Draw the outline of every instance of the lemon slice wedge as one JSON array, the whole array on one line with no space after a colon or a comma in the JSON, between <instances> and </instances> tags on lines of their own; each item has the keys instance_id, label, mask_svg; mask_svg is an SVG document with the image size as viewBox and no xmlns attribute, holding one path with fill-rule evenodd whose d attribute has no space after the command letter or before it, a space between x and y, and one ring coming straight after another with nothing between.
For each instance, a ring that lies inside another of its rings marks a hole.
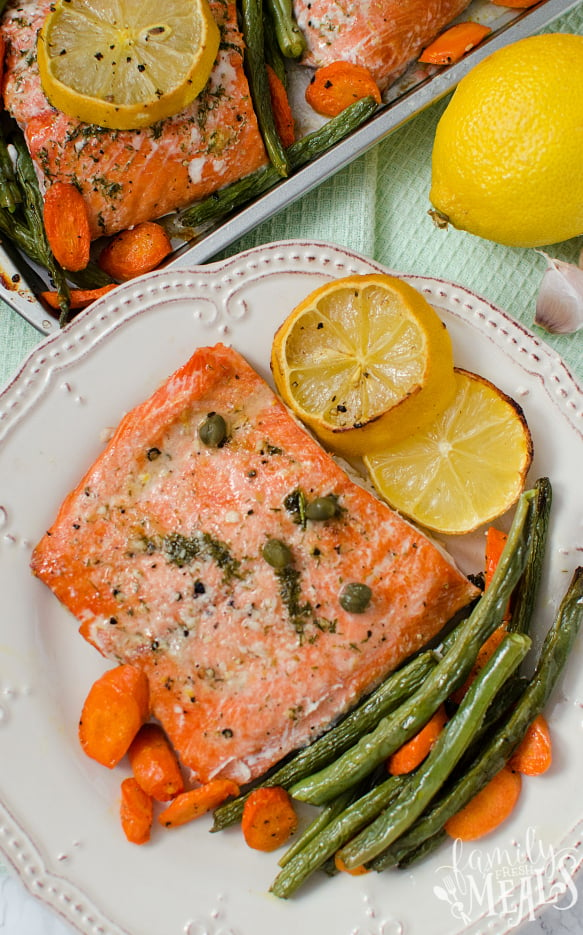
<instances>
[{"instance_id":1,"label":"lemon slice wedge","mask_svg":"<svg viewBox=\"0 0 583 935\"><path fill-rule=\"evenodd\" d=\"M451 403L430 426L382 452L363 458L378 493L393 507L414 521L432 531L450 535L468 533L502 515L515 503L523 489L533 453L532 438L522 410L517 403L483 377L457 368L455 372L456 394Z\"/></svg>"},{"instance_id":2,"label":"lemon slice wedge","mask_svg":"<svg viewBox=\"0 0 583 935\"><path fill-rule=\"evenodd\" d=\"M195 99L207 83L219 48L219 30L206 0L93 0L57 0L40 30L37 47L39 72L43 89L50 103L57 109L84 122L112 129L136 129L149 126L181 111Z\"/></svg>"},{"instance_id":3,"label":"lemon slice wedge","mask_svg":"<svg viewBox=\"0 0 583 935\"><path fill-rule=\"evenodd\" d=\"M295 308L275 334L272 346L271 366L276 386L284 401L326 446L344 455L358 457L365 453L379 450L430 423L454 395L454 377L451 341L445 326L435 311L418 291L400 279L383 273L344 277L325 284L313 292Z\"/></svg>"}]
</instances>

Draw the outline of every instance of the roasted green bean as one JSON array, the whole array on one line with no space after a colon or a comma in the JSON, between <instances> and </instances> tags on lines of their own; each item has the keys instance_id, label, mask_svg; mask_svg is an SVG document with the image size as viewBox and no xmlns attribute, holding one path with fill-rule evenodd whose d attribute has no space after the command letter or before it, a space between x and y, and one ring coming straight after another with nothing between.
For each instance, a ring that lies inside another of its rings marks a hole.
<instances>
[{"instance_id":1,"label":"roasted green bean","mask_svg":"<svg viewBox=\"0 0 583 935\"><path fill-rule=\"evenodd\" d=\"M313 872L319 868L361 829L373 820L383 809L387 809L409 782L410 778L406 776L392 776L357 800L332 820L295 855L282 869L272 884L270 891L280 898L289 898Z\"/></svg>"},{"instance_id":2,"label":"roasted green bean","mask_svg":"<svg viewBox=\"0 0 583 935\"><path fill-rule=\"evenodd\" d=\"M271 13L279 46L284 56L291 59L296 59L301 56L306 46L305 39L294 18L291 0L267 0L267 5Z\"/></svg>"},{"instance_id":3,"label":"roasted green bean","mask_svg":"<svg viewBox=\"0 0 583 935\"><path fill-rule=\"evenodd\" d=\"M530 638L523 634L507 634L469 687L457 711L440 735L428 756L412 775L405 791L401 793L390 809L384 812L341 850L340 855L349 869L369 862L401 835L425 809L446 780L480 728L489 706L502 686L523 660L531 644Z\"/></svg>"},{"instance_id":4,"label":"roasted green bean","mask_svg":"<svg viewBox=\"0 0 583 935\"><path fill-rule=\"evenodd\" d=\"M552 501L552 487L548 478L544 477L538 479L534 486L533 515L532 531L524 571L518 583L512 598L512 612L508 627L508 631L519 632L528 632L539 589L543 562L546 546Z\"/></svg>"},{"instance_id":5,"label":"roasted green bean","mask_svg":"<svg viewBox=\"0 0 583 935\"><path fill-rule=\"evenodd\" d=\"M457 780L451 789L441 796L404 836L399 839L372 863L372 868L380 870L401 863L427 839L439 833L448 819L464 807L506 763L533 720L543 709L560 676L581 626L583 615L583 568L579 567L575 572L553 623L544 640L533 676L510 715L475 760Z\"/></svg>"},{"instance_id":6,"label":"roasted green bean","mask_svg":"<svg viewBox=\"0 0 583 935\"><path fill-rule=\"evenodd\" d=\"M271 102L270 91L265 62L263 10L262 0L241 0L240 4L243 34L245 42L245 51L244 60L255 113L264 144L272 165L280 177L286 177L290 170L290 164L276 127Z\"/></svg>"}]
</instances>

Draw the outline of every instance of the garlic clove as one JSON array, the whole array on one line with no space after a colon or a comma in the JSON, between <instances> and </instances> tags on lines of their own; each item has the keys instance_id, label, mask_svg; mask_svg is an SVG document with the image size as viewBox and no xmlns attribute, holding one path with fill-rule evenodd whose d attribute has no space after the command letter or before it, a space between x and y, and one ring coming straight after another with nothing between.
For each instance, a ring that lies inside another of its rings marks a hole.
<instances>
[{"instance_id":1,"label":"garlic clove","mask_svg":"<svg viewBox=\"0 0 583 935\"><path fill-rule=\"evenodd\" d=\"M575 332L583 326L583 268L567 262L552 258L542 251L538 251L547 259L547 266L542 279L537 299L534 322L548 332L564 334Z\"/></svg>"}]
</instances>

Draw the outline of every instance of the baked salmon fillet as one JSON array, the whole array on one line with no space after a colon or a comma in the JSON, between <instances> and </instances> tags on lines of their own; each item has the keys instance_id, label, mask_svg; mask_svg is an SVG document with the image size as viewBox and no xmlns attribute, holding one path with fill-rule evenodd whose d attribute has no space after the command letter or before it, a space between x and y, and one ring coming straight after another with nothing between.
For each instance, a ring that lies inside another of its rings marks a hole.
<instances>
[{"instance_id":1,"label":"baked salmon fillet","mask_svg":"<svg viewBox=\"0 0 583 935\"><path fill-rule=\"evenodd\" d=\"M477 595L476 589L440 549L362 486L354 482L290 414L268 385L237 352L221 344L200 349L145 402L127 414L92 467L63 502L55 521L34 550L31 569L79 620L81 634L109 659L143 668L149 680L153 715L161 722L183 762L201 782L220 775L243 783L257 777L291 751L307 744L381 679L436 634L455 613ZM220 444L204 444L199 433L210 413L221 415L227 431ZM303 507L318 497L332 498L335 514L327 520L306 520ZM350 583L370 587L370 604L346 610L341 599ZM289 550L288 561L278 568L264 546L272 539Z\"/></svg>"},{"instance_id":2,"label":"baked salmon fillet","mask_svg":"<svg viewBox=\"0 0 583 935\"><path fill-rule=\"evenodd\" d=\"M9 4L0 26L0 33L6 45L3 90L5 107L22 129L43 190L54 181L72 182L81 190L88 208L92 238L110 234L185 206L250 173L267 161L243 67L243 40L237 25L235 0L210 0L210 5L221 32L221 45L210 79L198 98L180 114L142 130L116 131L85 124L52 108L43 92L36 62L36 37L50 9L50 0L22 0Z\"/></svg>"},{"instance_id":3,"label":"baked salmon fillet","mask_svg":"<svg viewBox=\"0 0 583 935\"><path fill-rule=\"evenodd\" d=\"M468 6L471 0L362 0L358 4L344 0L294 0L293 6L296 19L308 46L302 62L315 68L337 61L348 61L368 67L381 90L390 85L437 35Z\"/></svg>"}]
</instances>

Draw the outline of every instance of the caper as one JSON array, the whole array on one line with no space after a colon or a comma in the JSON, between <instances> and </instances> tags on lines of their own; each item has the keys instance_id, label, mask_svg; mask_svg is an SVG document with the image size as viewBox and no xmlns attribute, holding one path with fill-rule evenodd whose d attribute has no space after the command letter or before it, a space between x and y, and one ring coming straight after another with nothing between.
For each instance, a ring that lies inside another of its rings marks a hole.
<instances>
[{"instance_id":1,"label":"caper","mask_svg":"<svg viewBox=\"0 0 583 935\"><path fill-rule=\"evenodd\" d=\"M292 555L288 546L280 540L272 538L265 543L262 549L262 555L266 562L274 568L280 570L288 566L292 563Z\"/></svg>"},{"instance_id":2,"label":"caper","mask_svg":"<svg viewBox=\"0 0 583 935\"><path fill-rule=\"evenodd\" d=\"M225 420L219 413L210 412L200 425L198 431L199 437L202 443L209 447L219 447L226 437L227 433L227 428Z\"/></svg>"},{"instance_id":3,"label":"caper","mask_svg":"<svg viewBox=\"0 0 583 935\"><path fill-rule=\"evenodd\" d=\"M363 613L369 605L372 597L372 590L366 584L354 582L346 585L343 590L340 596L339 601L343 609L350 613Z\"/></svg>"},{"instance_id":4,"label":"caper","mask_svg":"<svg viewBox=\"0 0 583 935\"><path fill-rule=\"evenodd\" d=\"M309 520L316 521L325 521L330 519L338 514L338 506L336 498L332 496L325 496L317 498L310 502L306 508L306 516Z\"/></svg>"}]
</instances>

